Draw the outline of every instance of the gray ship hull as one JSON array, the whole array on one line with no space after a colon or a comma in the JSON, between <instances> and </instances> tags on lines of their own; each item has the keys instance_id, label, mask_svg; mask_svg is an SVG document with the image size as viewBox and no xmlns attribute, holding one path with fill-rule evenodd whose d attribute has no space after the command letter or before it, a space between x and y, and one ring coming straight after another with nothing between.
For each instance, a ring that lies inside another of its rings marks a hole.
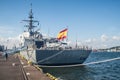
<instances>
[{"instance_id":1,"label":"gray ship hull","mask_svg":"<svg viewBox=\"0 0 120 80\"><path fill-rule=\"evenodd\" d=\"M45 66L58 66L67 65L82 64L87 58L91 52L91 50L22 50L20 54L26 58L28 60L36 64L37 64Z\"/></svg>"}]
</instances>

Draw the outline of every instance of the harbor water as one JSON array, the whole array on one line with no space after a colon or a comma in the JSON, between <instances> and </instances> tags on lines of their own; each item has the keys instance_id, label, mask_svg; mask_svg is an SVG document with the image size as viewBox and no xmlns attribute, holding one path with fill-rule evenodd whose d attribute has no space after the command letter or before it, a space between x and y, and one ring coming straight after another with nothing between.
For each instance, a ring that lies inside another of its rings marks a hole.
<instances>
[{"instance_id":1,"label":"harbor water","mask_svg":"<svg viewBox=\"0 0 120 80\"><path fill-rule=\"evenodd\" d=\"M120 80L120 52L93 52L95 53L91 53L89 57L88 56L87 60L82 64L89 64L87 65L74 67L72 67L52 68L43 68L44 73L45 72L48 72L55 76L61 80ZM90 63L92 62L94 63L90 64L87 63Z\"/></svg>"}]
</instances>

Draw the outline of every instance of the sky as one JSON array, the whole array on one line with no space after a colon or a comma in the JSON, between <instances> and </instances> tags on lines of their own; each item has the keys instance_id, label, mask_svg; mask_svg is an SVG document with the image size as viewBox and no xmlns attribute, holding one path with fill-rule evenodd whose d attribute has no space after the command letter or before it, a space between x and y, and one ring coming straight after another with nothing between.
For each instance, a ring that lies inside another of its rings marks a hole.
<instances>
[{"instance_id":1,"label":"sky","mask_svg":"<svg viewBox=\"0 0 120 80\"><path fill-rule=\"evenodd\" d=\"M120 46L120 0L0 0L0 44L11 45L16 45L18 42L19 36L26 28L23 26L27 23L21 21L27 19L28 19L28 15L30 11L30 5L32 2L32 7L33 11L34 19L40 21L40 25L38 26L43 34L49 34L49 36L57 37L57 35L59 32L67 27L68 29L68 40L73 44L77 43L76 42L76 40L79 45L87 45L96 49L101 48L107 48L115 46Z\"/></svg>"}]
</instances>

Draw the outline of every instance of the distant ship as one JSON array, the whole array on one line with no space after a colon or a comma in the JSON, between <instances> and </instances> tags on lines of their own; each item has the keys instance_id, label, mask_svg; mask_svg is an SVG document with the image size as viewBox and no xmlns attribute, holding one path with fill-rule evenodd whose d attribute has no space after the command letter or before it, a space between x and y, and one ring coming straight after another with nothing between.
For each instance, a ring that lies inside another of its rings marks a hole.
<instances>
[{"instance_id":1,"label":"distant ship","mask_svg":"<svg viewBox=\"0 0 120 80\"><path fill-rule=\"evenodd\" d=\"M2 56L4 52L4 45L0 45L0 56Z\"/></svg>"},{"instance_id":2,"label":"distant ship","mask_svg":"<svg viewBox=\"0 0 120 80\"><path fill-rule=\"evenodd\" d=\"M33 26L36 25L34 24L39 25L39 21L35 20L33 20L33 16L32 7L29 14L29 19L27 20L22 20L29 23L27 24L29 25L25 25L26 28L27 26L27 31L24 31L23 35L21 37L21 42L22 42L21 44L22 48L20 52L21 55L28 60L35 64L37 64L43 66L56 66L71 65L82 64L88 57L91 52L91 49L86 48L82 48L74 47L74 48L70 46L69 46L67 42L63 42L63 40L67 38L67 33L68 29L67 28L60 31L57 38L50 37L46 37L41 34L37 29L35 32L34 28L38 26Z\"/></svg>"}]
</instances>

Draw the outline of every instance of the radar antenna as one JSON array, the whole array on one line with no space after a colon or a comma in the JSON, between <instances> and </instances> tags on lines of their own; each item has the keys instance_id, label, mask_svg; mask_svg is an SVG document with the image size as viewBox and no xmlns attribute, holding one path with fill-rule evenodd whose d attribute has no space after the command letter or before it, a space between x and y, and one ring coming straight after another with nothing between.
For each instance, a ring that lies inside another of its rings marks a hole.
<instances>
[{"instance_id":1,"label":"radar antenna","mask_svg":"<svg viewBox=\"0 0 120 80\"><path fill-rule=\"evenodd\" d=\"M34 16L33 18L32 6L32 2L31 5L31 9L30 7L29 18L28 16L29 20L23 20L21 21L28 22L28 23L29 24L24 26L28 28L28 31L30 34L31 37L34 32L34 28L38 26L35 26L32 24L37 23L37 25L39 25L39 21L35 20L33 20Z\"/></svg>"}]
</instances>

